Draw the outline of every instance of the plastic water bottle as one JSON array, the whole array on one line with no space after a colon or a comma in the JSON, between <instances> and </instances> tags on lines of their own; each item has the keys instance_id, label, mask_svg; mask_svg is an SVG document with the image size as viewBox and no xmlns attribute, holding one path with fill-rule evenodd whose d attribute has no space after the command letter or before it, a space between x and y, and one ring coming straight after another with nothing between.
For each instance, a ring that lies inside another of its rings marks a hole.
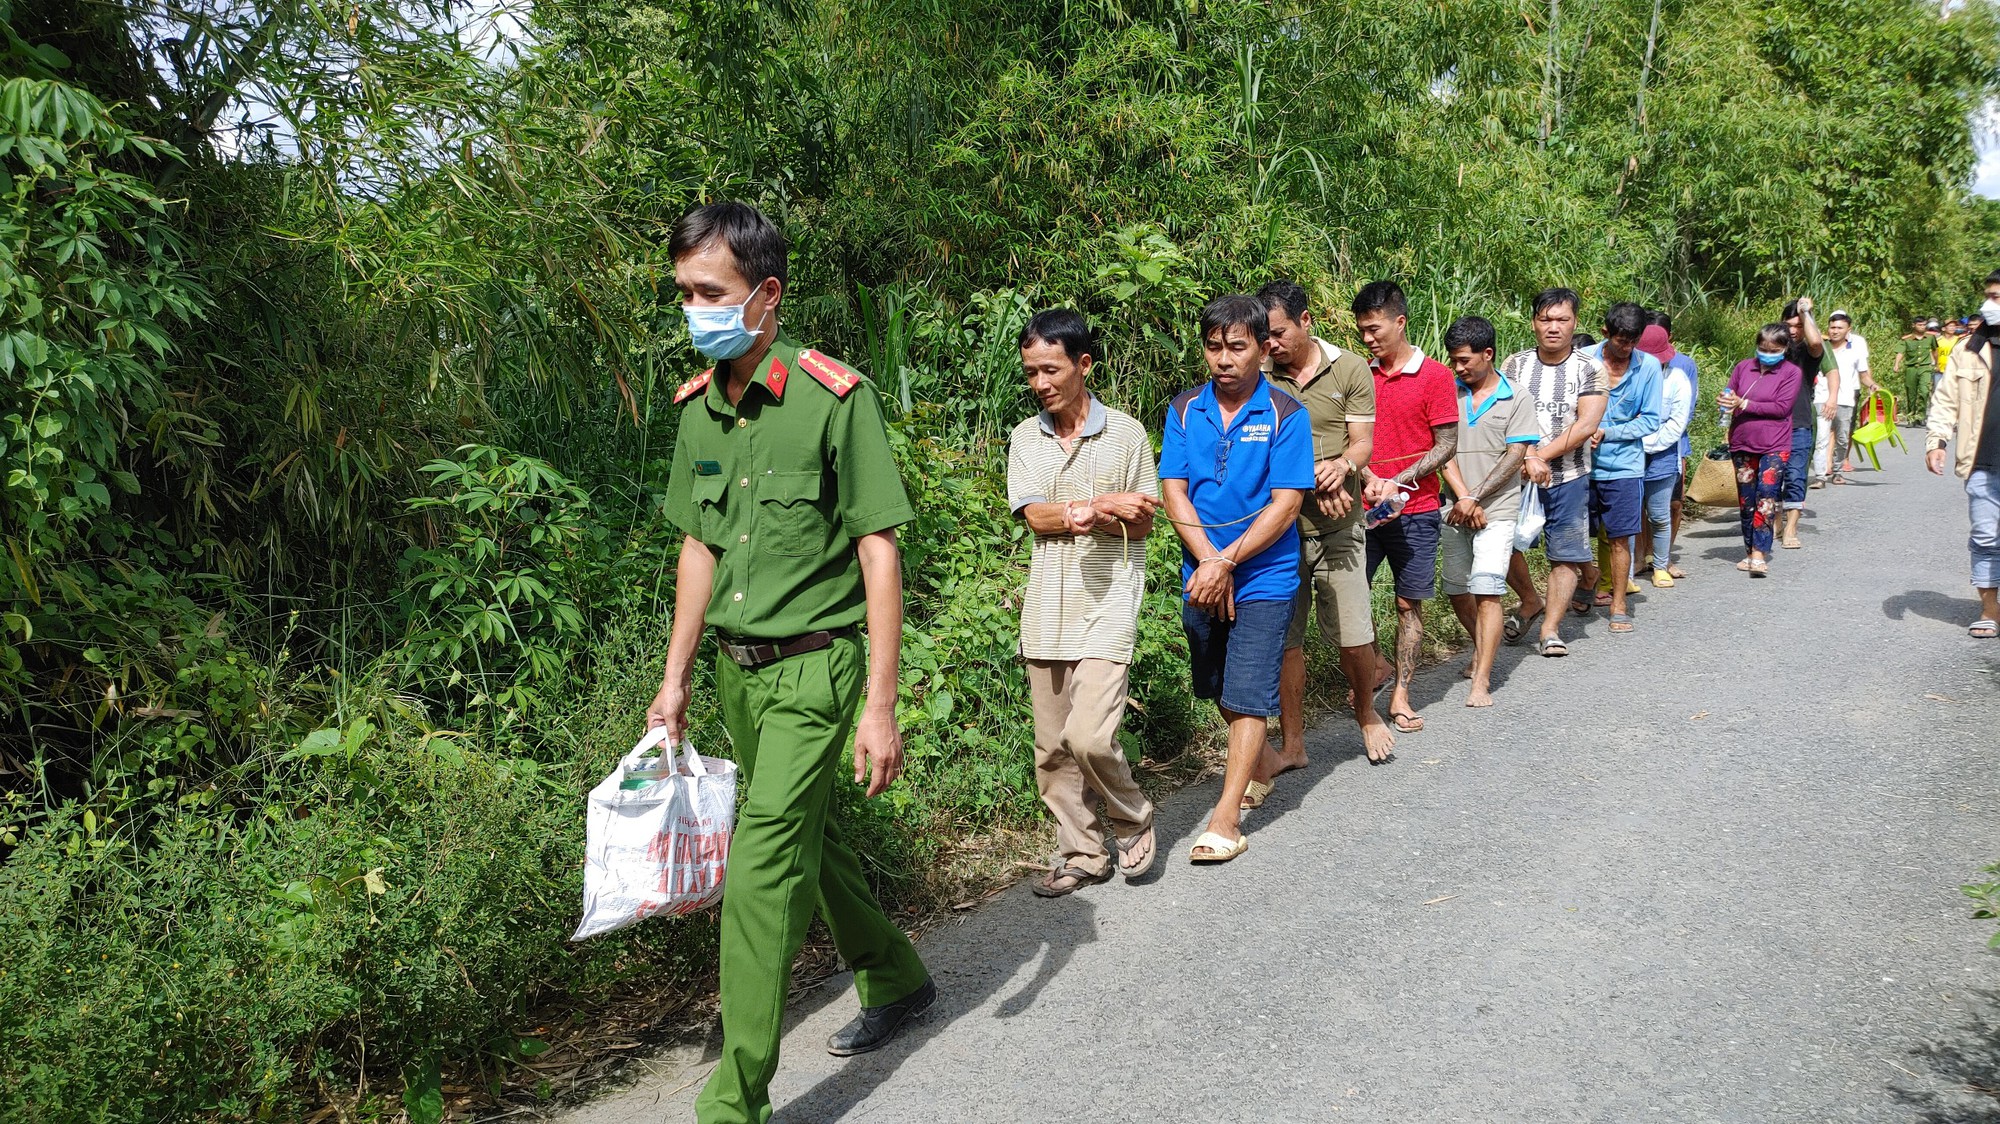
<instances>
[{"instance_id":1,"label":"plastic water bottle","mask_svg":"<svg viewBox=\"0 0 2000 1124\"><path fill-rule=\"evenodd\" d=\"M1398 484L1398 490L1389 497L1367 509L1364 519L1364 529L1373 529L1399 516L1409 499L1412 490Z\"/></svg>"},{"instance_id":2,"label":"plastic water bottle","mask_svg":"<svg viewBox=\"0 0 2000 1124\"><path fill-rule=\"evenodd\" d=\"M1725 405L1720 408L1720 424L1722 429L1727 432L1731 424L1733 412L1730 407Z\"/></svg>"}]
</instances>

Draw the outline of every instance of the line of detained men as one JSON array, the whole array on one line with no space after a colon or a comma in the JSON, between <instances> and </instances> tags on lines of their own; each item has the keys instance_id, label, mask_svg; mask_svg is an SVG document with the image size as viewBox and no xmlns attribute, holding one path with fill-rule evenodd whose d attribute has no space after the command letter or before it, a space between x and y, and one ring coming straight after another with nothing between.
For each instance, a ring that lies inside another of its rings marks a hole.
<instances>
[{"instance_id":1,"label":"line of detained men","mask_svg":"<svg viewBox=\"0 0 2000 1124\"><path fill-rule=\"evenodd\" d=\"M1539 650L1561 656L1560 617L1573 595L1598 586L1588 537L1591 510L1614 537L1638 528L1633 495L1652 513L1654 581L1667 585L1685 424L1674 372L1694 373L1672 350L1663 322L1644 327L1635 306L1614 306L1602 348L1575 347L1576 294L1552 289L1535 299L1536 347L1495 367L1492 325L1466 317L1447 332L1451 371L1408 345L1403 294L1386 282L1366 287L1352 307L1372 364L1315 335L1302 289L1276 281L1258 295L1211 302L1200 324L1211 380L1173 401L1158 473L1144 428L1089 396L1086 383L1101 350L1079 315L1040 314L1020 338L1024 372L1045 409L1014 432L1008 477L1014 507L1036 533L1021 633L1035 709L1038 783L1057 819L1063 859L1039 889L1053 895L1154 862L1153 813L1116 744L1144 577L1144 539L1158 517L1172 520L1185 548L1183 575L1196 687L1229 715L1231 749L1223 799L1192 857L1219 862L1242 852L1241 809L1263 802L1274 776L1303 764L1303 636L1309 612L1339 650L1370 761L1388 761L1395 737L1372 703L1376 686L1393 681L1390 715L1406 731L1421 727L1407 694L1440 545L1447 591L1475 639L1473 706L1485 704L1497 631L1524 638L1539 617ZM739 768L740 805L731 839L718 945L722 1054L695 1104L700 1124L768 1122L792 963L816 912L854 975L860 1011L826 1043L844 1057L881 1048L937 1002L939 991L905 931L883 912L830 807L838 773L877 796L901 775L903 759L895 712L904 604L897 528L914 517L890 449L879 396L861 373L787 335L779 318L789 285L789 240L765 215L742 203L713 202L676 222L668 245L693 347L716 364L678 388L679 425L663 510L682 532L669 654L645 723L684 737L703 633L715 631L714 696ZM1988 279L1984 334L1954 354L1931 411L1932 472L1956 428L1974 523L1974 571L1989 631L2000 630L2000 410L1985 393L2000 322L2000 272ZM1517 495L1545 509L1552 576L1544 598L1514 548ZM1397 579L1398 645L1393 666L1376 656L1366 576L1386 560ZM1519 593L1526 615L1500 621L1503 586ZM1117 841L1115 860L1092 809L1102 798ZM1282 744L1265 747L1265 718L1281 714ZM1443 510L1434 475L1442 474L1458 499ZM1618 579L1599 594L1622 616ZM1769 379L1740 395L1755 413Z\"/></svg>"},{"instance_id":2,"label":"line of detained men","mask_svg":"<svg viewBox=\"0 0 2000 1124\"><path fill-rule=\"evenodd\" d=\"M1171 401L1156 472L1145 427L1089 393L1102 346L1081 315L1066 309L1038 313L1019 336L1024 373L1043 410L1017 426L1010 440L1008 500L1035 535L1020 635L1036 721L1036 782L1057 824L1059 859L1033 889L1048 898L1150 869L1157 855L1151 808L1118 743L1144 580L1145 536L1165 517L1182 543L1183 616L1195 696L1216 701L1229 727L1221 797L1190 853L1192 863L1225 863L1248 850L1241 815L1268 799L1276 776L1304 766L1304 638L1309 617L1338 656L1369 762L1392 761L1396 735L1423 729L1408 692L1423 640L1421 608L1439 583L1474 643L1467 706L1492 706L1491 672L1499 643L1533 638L1541 656L1564 657L1563 616L1607 607L1611 632L1631 632L1634 557L1661 588L1685 576L1671 559L1698 380L1692 361L1672 349L1669 319L1624 302L1608 309L1602 343L1577 346L1577 294L1552 288L1534 299L1536 346L1497 362L1494 325L1479 316L1460 317L1444 335L1448 366L1409 341L1406 296L1393 281L1367 284L1350 305L1366 357L1316 335L1304 289L1281 279L1250 295L1220 296L1203 308L1199 328L1209 380ZM1378 653L1369 584L1385 561L1393 574L1396 612L1394 660ZM1538 513L1551 577L1539 590L1525 562L1522 519ZM1503 616L1502 599L1511 585L1522 607ZM1279 718L1279 745L1266 740L1270 717ZM1386 722L1373 697L1389 687Z\"/></svg>"}]
</instances>

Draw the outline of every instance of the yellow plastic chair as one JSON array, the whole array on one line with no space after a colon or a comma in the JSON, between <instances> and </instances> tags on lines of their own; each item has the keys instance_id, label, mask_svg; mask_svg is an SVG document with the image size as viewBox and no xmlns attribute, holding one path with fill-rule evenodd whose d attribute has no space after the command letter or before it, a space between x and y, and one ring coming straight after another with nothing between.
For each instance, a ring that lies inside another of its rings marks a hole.
<instances>
[{"instance_id":1,"label":"yellow plastic chair","mask_svg":"<svg viewBox=\"0 0 2000 1124\"><path fill-rule=\"evenodd\" d=\"M1880 463L1875 448L1876 444L1885 441L1907 453L1908 449L1894 424L1896 413L1895 398L1888 390L1877 389L1856 415L1856 424L1851 434L1851 442L1865 452L1875 470L1880 471Z\"/></svg>"}]
</instances>

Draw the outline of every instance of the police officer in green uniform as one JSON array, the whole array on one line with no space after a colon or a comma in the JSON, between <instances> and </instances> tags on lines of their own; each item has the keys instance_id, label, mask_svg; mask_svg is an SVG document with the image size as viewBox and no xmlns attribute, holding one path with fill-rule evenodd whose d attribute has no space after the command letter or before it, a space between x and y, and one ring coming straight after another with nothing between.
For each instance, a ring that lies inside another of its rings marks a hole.
<instances>
[{"instance_id":1,"label":"police officer in green uniform","mask_svg":"<svg viewBox=\"0 0 2000 1124\"><path fill-rule=\"evenodd\" d=\"M677 740L684 732L693 664L705 624L717 633L716 691L739 769L742 798L728 855L720 934L721 1059L696 1104L703 1124L761 1124L772 1115L767 1089L776 1069L790 969L817 906L844 961L853 969L862 1012L827 1043L840 1056L878 1049L935 1000L935 987L905 933L882 912L831 815L832 791L851 737L853 780L874 797L896 779L903 759L895 715L902 615L901 565L894 529L914 517L888 446L880 401L872 385L840 363L781 336L776 314L788 277L788 242L763 214L741 203L716 203L691 211L674 227L669 248L695 347L718 364L679 388L680 428L667 489L666 514L686 535L679 561L675 615L663 683L647 714L648 727L665 725ZM866 624L865 705L863 651L856 628Z\"/></svg>"}]
</instances>

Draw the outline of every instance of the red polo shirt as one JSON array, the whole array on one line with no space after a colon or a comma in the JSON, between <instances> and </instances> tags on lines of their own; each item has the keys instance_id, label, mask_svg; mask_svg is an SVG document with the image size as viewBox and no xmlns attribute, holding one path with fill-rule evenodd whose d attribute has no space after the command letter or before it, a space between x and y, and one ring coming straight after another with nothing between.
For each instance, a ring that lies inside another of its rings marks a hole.
<instances>
[{"instance_id":1,"label":"red polo shirt","mask_svg":"<svg viewBox=\"0 0 2000 1124\"><path fill-rule=\"evenodd\" d=\"M1375 425L1369 469L1376 475L1387 479L1407 470L1435 446L1431 427L1458 424L1459 417L1454 376L1450 369L1413 347L1410 358L1399 370L1385 373L1378 364L1370 364L1376 387ZM1434 473L1417 480L1417 488L1402 511L1410 515L1440 509L1438 474Z\"/></svg>"}]
</instances>

